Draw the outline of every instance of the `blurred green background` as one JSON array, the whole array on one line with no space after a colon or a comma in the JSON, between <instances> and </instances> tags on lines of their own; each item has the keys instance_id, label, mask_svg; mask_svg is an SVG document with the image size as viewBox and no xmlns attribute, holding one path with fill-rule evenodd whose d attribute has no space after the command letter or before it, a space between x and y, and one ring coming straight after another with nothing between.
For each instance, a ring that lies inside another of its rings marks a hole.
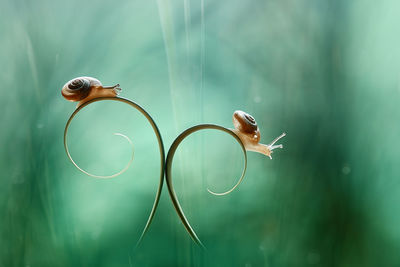
<instances>
[{"instance_id":1,"label":"blurred green background","mask_svg":"<svg viewBox=\"0 0 400 267\"><path fill-rule=\"evenodd\" d=\"M103 1L0 0L0 80L2 96L0 100L0 266L368 266L400 266L400 141L400 31L400 3L395 0L372 1L364 0L319 1L315 0L215 1ZM261 141L267 144L284 130L288 135L282 141L285 149L276 151L272 161L259 154L249 153L248 171L244 181L232 194L221 197L210 195L205 188L221 191L231 188L240 174L243 160L238 144L229 135L211 130L196 133L182 143L175 158L173 172L176 191L189 220L208 250L204 254L191 240L175 213L165 186L158 211L147 235L138 249L134 249L151 208L158 182L159 156L155 137L147 121L136 111L123 103L104 101L92 104L79 113L71 125L69 139L72 156L85 169L96 174L110 174L122 168L129 161L130 148L125 139L111 135L116 131L129 135L135 146L135 161L128 171L115 179L99 180L81 174L68 160L63 149L62 137L65 123L76 106L61 98L60 89L67 81L77 76L94 76L106 85L121 84L122 95L139 103L152 115L159 127L167 150L177 135L188 127L201 123L213 123L232 128L231 116L235 109L245 110L256 118L262 134Z\"/></svg>"}]
</instances>

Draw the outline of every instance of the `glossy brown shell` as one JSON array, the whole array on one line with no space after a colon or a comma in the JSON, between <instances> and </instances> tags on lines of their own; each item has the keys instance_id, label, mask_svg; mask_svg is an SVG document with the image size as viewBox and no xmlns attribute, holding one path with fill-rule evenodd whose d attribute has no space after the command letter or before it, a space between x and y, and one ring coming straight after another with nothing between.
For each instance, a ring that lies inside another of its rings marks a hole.
<instances>
[{"instance_id":1,"label":"glossy brown shell","mask_svg":"<svg viewBox=\"0 0 400 267\"><path fill-rule=\"evenodd\" d=\"M94 78L88 77L80 77L72 80L71 80L64 85L61 92L64 97L65 98L70 101L80 101L88 96L93 86L101 86L101 85L100 81Z\"/></svg>"},{"instance_id":2,"label":"glossy brown shell","mask_svg":"<svg viewBox=\"0 0 400 267\"><path fill-rule=\"evenodd\" d=\"M249 114L245 112L239 110L234 112L233 117L233 123L235 128L239 131L243 133L251 134L256 132L257 130L258 132L258 127L256 122L254 118Z\"/></svg>"}]
</instances>

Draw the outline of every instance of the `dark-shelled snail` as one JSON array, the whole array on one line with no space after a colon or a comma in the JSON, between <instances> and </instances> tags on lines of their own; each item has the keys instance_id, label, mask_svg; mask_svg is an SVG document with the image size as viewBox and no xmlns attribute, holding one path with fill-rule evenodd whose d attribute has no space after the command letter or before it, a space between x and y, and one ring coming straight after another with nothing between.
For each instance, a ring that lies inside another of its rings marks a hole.
<instances>
[{"instance_id":1,"label":"dark-shelled snail","mask_svg":"<svg viewBox=\"0 0 400 267\"><path fill-rule=\"evenodd\" d=\"M81 106L81 105L90 100L95 98L106 97L116 97L121 90L120 85L118 84L111 86L104 87L99 80L91 77L79 77L74 79L73 79L66 83L63 87L61 93L67 100L75 102L75 101L79 101L77 107Z\"/></svg>"},{"instance_id":2,"label":"dark-shelled snail","mask_svg":"<svg viewBox=\"0 0 400 267\"><path fill-rule=\"evenodd\" d=\"M118 94L121 90L118 84L111 86L103 86L99 80L91 77L78 77L67 82L63 87L61 93L68 101L77 101L78 103L75 110L71 115L66 124L64 132L64 147L67 155L71 162L82 172L90 176L98 178L112 178L121 174L127 170L133 159L133 145L130 139L125 135L118 133L114 134L126 138L132 147L132 156L128 164L120 171L112 175L104 176L91 174L79 167L72 158L68 149L67 135L69 127L73 119L82 109L88 105L99 101L108 100L121 102L129 105L142 114L143 114L151 125L157 139L160 155L160 166L159 183L152 209L149 216L146 224L137 244L138 246L149 228L157 208L159 202L163 184L164 177L165 153L162 139L158 127L150 115L140 106L136 103L126 98L119 97Z\"/></svg>"},{"instance_id":3,"label":"dark-shelled snail","mask_svg":"<svg viewBox=\"0 0 400 267\"><path fill-rule=\"evenodd\" d=\"M202 243L189 223L185 215L179 202L173 186L172 177L172 164L175 152L182 141L191 134L198 131L206 129L213 129L222 131L234 137L241 147L244 155L244 167L241 176L236 184L228 191L221 193L215 193L208 189L207 189L211 194L218 195L226 195L232 192L242 181L245 175L247 164L247 155L246 151L252 151L264 154L272 159L271 155L273 150L276 148L282 148L282 145L274 145L277 141L287 134L283 133L272 141L270 144L266 145L259 143L261 135L255 120L250 114L238 110L233 113L233 119L234 129L229 129L218 125L210 124L205 124L197 125L187 129L176 138L169 149L166 161L166 167L165 171L166 177L166 181L170 195L170 197L174 205L176 211L188 233L195 242L202 247L204 247Z\"/></svg>"}]
</instances>

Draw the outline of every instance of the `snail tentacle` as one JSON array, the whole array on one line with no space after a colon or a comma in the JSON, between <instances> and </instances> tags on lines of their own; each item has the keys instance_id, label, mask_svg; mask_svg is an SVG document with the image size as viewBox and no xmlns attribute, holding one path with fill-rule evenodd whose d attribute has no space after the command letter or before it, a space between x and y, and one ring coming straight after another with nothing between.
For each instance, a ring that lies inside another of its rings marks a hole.
<instances>
[{"instance_id":1,"label":"snail tentacle","mask_svg":"<svg viewBox=\"0 0 400 267\"><path fill-rule=\"evenodd\" d=\"M156 136L158 143L160 155L160 175L158 188L156 192L155 199L151 211L141 235L137 243L136 247L140 244L144 236L148 230L156 211L161 195L164 177L165 161L165 154L164 147L161 135L159 130L156 124L150 115L139 105L132 101L125 98L120 97L116 96L100 96L102 97L93 98L79 105L76 109L71 115L66 124L64 132L64 147L68 157L74 165L76 167L82 172L90 176L98 178L110 178L115 177L121 174L126 171L129 167L133 160L133 152L129 163L119 172L115 174L108 176L104 176L94 175L87 172L81 168L75 163L70 154L68 149L67 136L69 126L72 120L77 114L81 110L88 105L95 102L105 100L110 100L122 102L127 104L131 106L140 112L144 115L151 125ZM124 137L131 144L133 150L133 145L131 140L126 136L122 134L118 133L113 134ZM109 89L115 89L119 88L119 85L116 85Z\"/></svg>"},{"instance_id":2,"label":"snail tentacle","mask_svg":"<svg viewBox=\"0 0 400 267\"><path fill-rule=\"evenodd\" d=\"M228 194L234 190L240 183L244 178L247 166L247 155L246 150L240 138L231 130L218 125L210 124L202 124L189 128L183 132L175 139L168 152L167 156L165 169L166 181L171 200L172 200L174 207L184 226L191 237L200 247L204 248L204 246L200 240L191 226L184 213L178 199L173 186L171 170L172 168L173 158L176 151L179 145L186 137L195 132L206 129L214 129L222 131L231 135L240 145L242 149L244 156L244 165L242 173L240 179L234 187L228 191L223 193L215 193L207 189L211 193L215 195L224 195Z\"/></svg>"},{"instance_id":3,"label":"snail tentacle","mask_svg":"<svg viewBox=\"0 0 400 267\"><path fill-rule=\"evenodd\" d=\"M267 151L266 155L271 159L272 159L272 154L274 149L279 148L283 149L283 145L282 144L276 145L274 145L277 141L286 136L286 133L284 132L273 140L270 144L266 145L266 151Z\"/></svg>"},{"instance_id":4,"label":"snail tentacle","mask_svg":"<svg viewBox=\"0 0 400 267\"><path fill-rule=\"evenodd\" d=\"M272 147L274 144L282 138L286 136L286 133L285 132L283 133L274 139L274 140L268 145ZM278 145L281 146L283 145Z\"/></svg>"}]
</instances>

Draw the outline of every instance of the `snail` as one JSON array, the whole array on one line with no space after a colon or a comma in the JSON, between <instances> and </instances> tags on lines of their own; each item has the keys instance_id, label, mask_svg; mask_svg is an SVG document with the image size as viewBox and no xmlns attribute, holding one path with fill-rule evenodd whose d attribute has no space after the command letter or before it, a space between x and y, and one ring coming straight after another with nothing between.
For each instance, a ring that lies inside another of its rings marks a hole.
<instances>
[{"instance_id":1,"label":"snail","mask_svg":"<svg viewBox=\"0 0 400 267\"><path fill-rule=\"evenodd\" d=\"M283 148L283 145L274 145L275 143L286 135L286 133L283 133L272 141L271 143L267 145L259 143L261 136L257 123L253 116L243 111L238 110L233 113L233 121L234 129L227 129L234 133L240 140L243 146L246 151L251 151L260 153L265 155L272 159L271 155L274 149L279 148ZM207 189L211 194L218 195L225 195L230 193L240 184L244 177L244 172L236 184L229 190L225 192L221 193L216 193L208 189Z\"/></svg>"},{"instance_id":2,"label":"snail","mask_svg":"<svg viewBox=\"0 0 400 267\"><path fill-rule=\"evenodd\" d=\"M73 102L78 101L77 107L81 106L81 105L90 100L95 98L106 97L116 97L121 90L119 83L113 86L106 86L108 87L103 86L101 82L97 79L90 77L79 77L74 79L73 79L66 83L63 87L61 92L65 99Z\"/></svg>"},{"instance_id":3,"label":"snail","mask_svg":"<svg viewBox=\"0 0 400 267\"><path fill-rule=\"evenodd\" d=\"M270 144L266 145L259 143L261 137L259 129L255 120L252 115L242 111L238 110L233 113L233 122L235 129L231 130L240 138L246 149L246 150L260 153L265 155L272 159L271 155L274 149L279 148L283 148L283 145L274 145L275 143L286 135L286 133L283 133L272 141Z\"/></svg>"},{"instance_id":4,"label":"snail","mask_svg":"<svg viewBox=\"0 0 400 267\"><path fill-rule=\"evenodd\" d=\"M266 145L259 143L261 136L258 126L254 118L248 113L238 110L233 113L233 121L234 129L229 129L218 125L210 124L202 124L194 126L185 130L175 139L170 148L167 155L165 171L166 181L170 196L176 211L187 231L195 243L204 248L204 246L189 223L183 211L176 194L173 185L171 173L173 158L178 147L181 142L192 133L205 129L213 129L222 131L232 136L240 144L244 157L244 165L241 176L236 184L228 191L221 193L216 193L207 188L209 193L220 196L229 194L230 193L237 188L244 178L247 166L247 151L251 151L261 153L272 159L271 155L274 149L284 147L281 145L275 145L275 143L287 134L283 133L272 141L270 144Z\"/></svg>"},{"instance_id":5,"label":"snail","mask_svg":"<svg viewBox=\"0 0 400 267\"><path fill-rule=\"evenodd\" d=\"M133 143L127 136L116 132L114 135L120 136L126 139L132 147L132 155L130 160L126 166L120 171L114 174L106 176L98 175L94 175L84 170L77 165L70 154L68 147L67 137L69 126L76 115L85 107L95 102L106 100L110 100L124 103L129 105L146 117L147 120L151 125L157 139L160 155L160 165L159 184L156 193L152 209L150 213L143 231L138 241L136 247L140 244L150 225L157 209L161 194L164 178L165 154L163 142L159 129L153 119L146 110L136 103L128 99L117 96L121 90L118 84L111 86L103 86L101 82L98 79L90 77L78 77L67 82L62 88L61 92L65 99L71 101L78 102L75 110L71 115L66 124L64 132L64 146L67 156L76 168L87 175L97 178L113 178L125 172L129 167L133 160Z\"/></svg>"}]
</instances>

